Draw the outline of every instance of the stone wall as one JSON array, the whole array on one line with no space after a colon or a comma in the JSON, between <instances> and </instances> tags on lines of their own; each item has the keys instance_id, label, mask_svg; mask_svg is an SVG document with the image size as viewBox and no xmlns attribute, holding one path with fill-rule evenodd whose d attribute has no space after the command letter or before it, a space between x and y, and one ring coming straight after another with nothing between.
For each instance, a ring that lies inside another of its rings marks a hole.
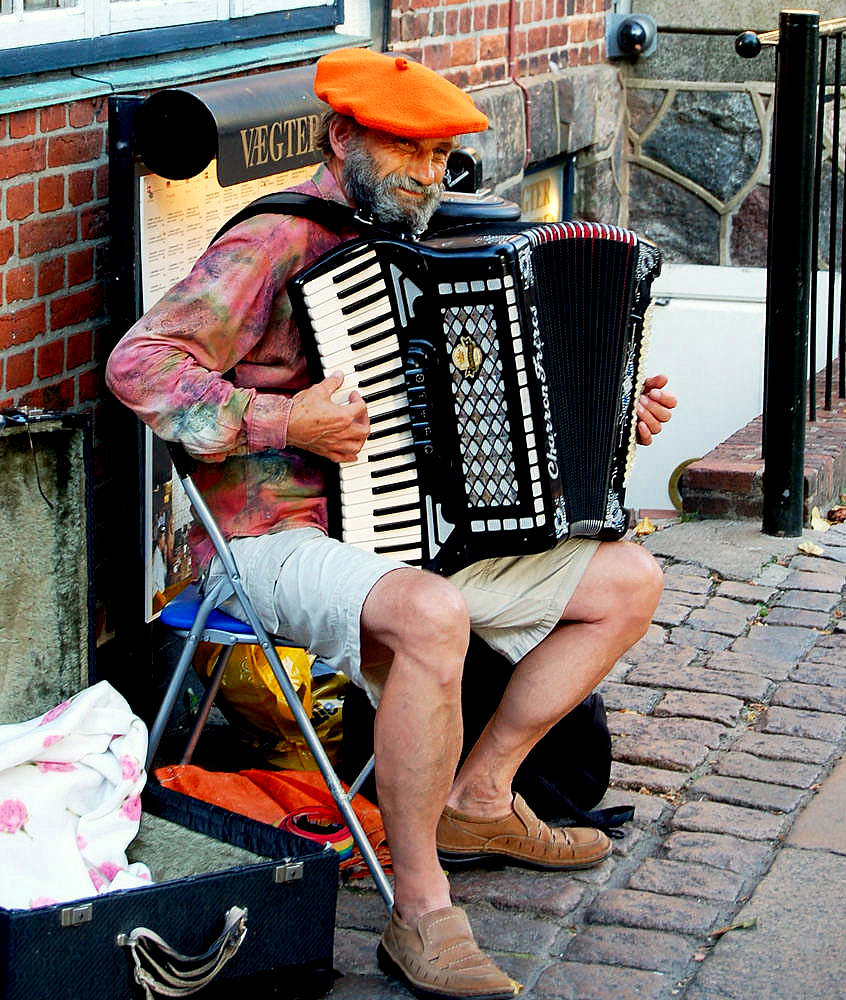
<instances>
[{"instance_id":1,"label":"stone wall","mask_svg":"<svg viewBox=\"0 0 846 1000\"><path fill-rule=\"evenodd\" d=\"M734 50L734 32L749 26L761 31L778 25L778 8L772 4L721 3L715 16L705 19L695 8L669 1L655 5L635 4L635 8L654 13L659 24L658 47L654 56L623 65L629 120L629 184L625 191L630 203L630 225L659 242L671 263L764 267L766 263L770 173L771 123L775 74L774 48L766 46L756 59L741 59ZM836 183L842 200L845 117L840 124L839 154L832 171L833 120L830 100L825 117L819 249L823 267L829 260L829 208L832 183ZM829 57L828 77L833 78L833 58Z\"/></svg>"}]
</instances>

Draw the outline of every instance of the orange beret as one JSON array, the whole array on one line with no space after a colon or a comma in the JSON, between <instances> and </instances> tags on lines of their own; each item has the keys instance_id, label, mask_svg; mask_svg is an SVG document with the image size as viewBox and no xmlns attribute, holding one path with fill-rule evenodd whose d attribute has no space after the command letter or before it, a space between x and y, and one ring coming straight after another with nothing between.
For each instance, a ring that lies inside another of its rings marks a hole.
<instances>
[{"instance_id":1,"label":"orange beret","mask_svg":"<svg viewBox=\"0 0 846 1000\"><path fill-rule=\"evenodd\" d=\"M317 60L314 87L316 95L336 111L353 118L361 125L408 138L437 138L482 131L488 127L488 120L465 92L432 70L406 57L380 53L361 48L346 48L332 51Z\"/></svg>"}]
</instances>

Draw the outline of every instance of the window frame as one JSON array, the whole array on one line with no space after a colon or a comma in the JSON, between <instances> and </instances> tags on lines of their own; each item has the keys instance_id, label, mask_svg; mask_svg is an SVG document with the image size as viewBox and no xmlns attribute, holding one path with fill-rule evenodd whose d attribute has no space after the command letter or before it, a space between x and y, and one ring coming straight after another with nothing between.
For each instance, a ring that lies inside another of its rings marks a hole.
<instances>
[{"instance_id":1,"label":"window frame","mask_svg":"<svg viewBox=\"0 0 846 1000\"><path fill-rule=\"evenodd\" d=\"M209 19L135 30L123 30L91 37L66 38L59 41L23 44L19 47L0 49L0 79L71 69L77 70L114 61L163 55L223 44L285 36L301 32L332 30L343 22L343 0L330 0L310 6L297 6L265 13L254 13L220 19ZM75 9L66 7L55 11L32 11L27 20L44 24L43 15L58 15L64 22ZM234 0L249 11L272 0ZM86 0L91 13L108 0ZM220 0L196 0L200 5L216 4ZM4 15L0 20L0 28L5 18L13 15ZM156 4L156 10L168 5ZM193 6L194 0L183 0ZM93 31L93 23L85 29ZM83 7L82 19L87 16ZM229 0L222 0L229 7Z\"/></svg>"}]
</instances>

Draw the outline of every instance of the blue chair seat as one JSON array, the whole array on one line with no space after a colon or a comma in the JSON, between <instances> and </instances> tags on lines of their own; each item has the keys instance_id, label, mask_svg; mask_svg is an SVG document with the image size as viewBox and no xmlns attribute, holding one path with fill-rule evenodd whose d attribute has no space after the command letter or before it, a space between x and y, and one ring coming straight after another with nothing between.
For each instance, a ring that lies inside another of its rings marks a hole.
<instances>
[{"instance_id":1,"label":"blue chair seat","mask_svg":"<svg viewBox=\"0 0 846 1000\"><path fill-rule=\"evenodd\" d=\"M161 610L160 619L162 623L176 630L190 631L196 618L202 598L195 584L189 584ZM253 635L252 626L218 609L214 609L210 612L205 628L231 632L238 635Z\"/></svg>"}]
</instances>

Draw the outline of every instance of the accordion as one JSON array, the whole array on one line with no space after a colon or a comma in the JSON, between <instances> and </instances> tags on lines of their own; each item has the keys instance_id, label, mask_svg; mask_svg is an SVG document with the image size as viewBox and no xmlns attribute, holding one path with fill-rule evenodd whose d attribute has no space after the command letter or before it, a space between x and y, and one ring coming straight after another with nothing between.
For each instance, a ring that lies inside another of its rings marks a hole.
<instances>
[{"instance_id":1,"label":"accordion","mask_svg":"<svg viewBox=\"0 0 846 1000\"><path fill-rule=\"evenodd\" d=\"M627 229L590 223L553 223L450 232L418 243L379 237L354 240L331 251L290 280L289 293L314 378L341 370L345 375L344 391L356 387L367 403L372 432L356 461L336 467L337 482L330 494L330 533L347 542L447 574L481 558L541 551L568 537L618 538L627 530L623 491L635 448L636 404L643 384L644 326L652 279L661 271L659 250Z\"/></svg>"}]
</instances>

